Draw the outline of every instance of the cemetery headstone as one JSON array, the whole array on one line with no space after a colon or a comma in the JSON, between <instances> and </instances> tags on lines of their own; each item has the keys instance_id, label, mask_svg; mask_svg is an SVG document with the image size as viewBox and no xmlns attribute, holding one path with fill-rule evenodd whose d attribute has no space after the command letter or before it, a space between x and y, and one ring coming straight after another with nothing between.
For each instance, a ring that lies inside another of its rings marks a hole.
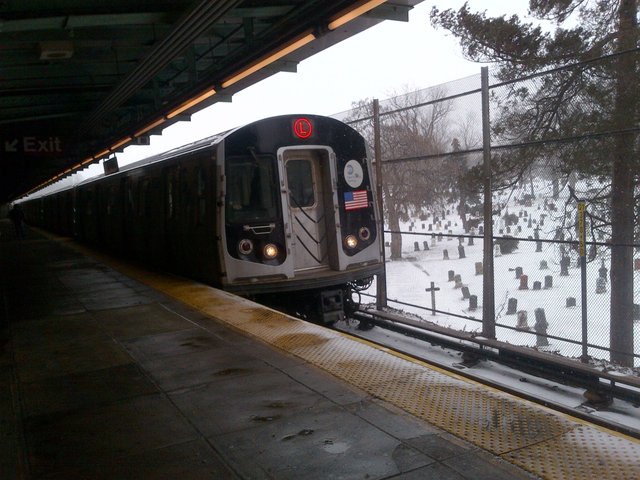
<instances>
[{"instance_id":1,"label":"cemetery headstone","mask_svg":"<svg viewBox=\"0 0 640 480\"><path fill-rule=\"evenodd\" d=\"M483 273L483 262L475 262L475 274L478 275L482 275Z\"/></svg>"},{"instance_id":2,"label":"cemetery headstone","mask_svg":"<svg viewBox=\"0 0 640 480\"><path fill-rule=\"evenodd\" d=\"M528 322L528 318L527 311L525 310L521 310L517 312L517 320L516 329L521 330L527 330L529 329Z\"/></svg>"},{"instance_id":3,"label":"cemetery headstone","mask_svg":"<svg viewBox=\"0 0 640 480\"><path fill-rule=\"evenodd\" d=\"M550 345L549 344L547 336L548 321L547 323L545 312L543 308L538 308L534 310L535 316L535 322L534 329L536 332L536 347L546 346Z\"/></svg>"},{"instance_id":4,"label":"cemetery headstone","mask_svg":"<svg viewBox=\"0 0 640 480\"><path fill-rule=\"evenodd\" d=\"M529 289L528 284L528 276L523 274L520 278L520 284L518 289L521 290L525 290Z\"/></svg>"},{"instance_id":5,"label":"cemetery headstone","mask_svg":"<svg viewBox=\"0 0 640 480\"><path fill-rule=\"evenodd\" d=\"M469 300L469 310L471 311L475 311L478 307L478 299L477 295L470 295Z\"/></svg>"},{"instance_id":6,"label":"cemetery headstone","mask_svg":"<svg viewBox=\"0 0 640 480\"><path fill-rule=\"evenodd\" d=\"M508 305L506 315L511 315L516 314L517 308L517 299L515 298L509 298L508 301Z\"/></svg>"}]
</instances>

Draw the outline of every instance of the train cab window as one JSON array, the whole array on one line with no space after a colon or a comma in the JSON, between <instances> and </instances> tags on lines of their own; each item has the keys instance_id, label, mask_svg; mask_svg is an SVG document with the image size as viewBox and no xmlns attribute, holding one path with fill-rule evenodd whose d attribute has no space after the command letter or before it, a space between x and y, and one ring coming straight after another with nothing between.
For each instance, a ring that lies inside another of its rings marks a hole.
<instances>
[{"instance_id":1,"label":"train cab window","mask_svg":"<svg viewBox=\"0 0 640 480\"><path fill-rule=\"evenodd\" d=\"M228 158L225 165L226 183L226 222L237 223L271 221L278 217L278 200L279 190L275 164L275 160L269 156L242 157Z\"/></svg>"},{"instance_id":2,"label":"train cab window","mask_svg":"<svg viewBox=\"0 0 640 480\"><path fill-rule=\"evenodd\" d=\"M301 208L313 206L315 202L315 196L314 192L312 164L309 160L303 159L293 159L287 161L286 168L290 202L291 206L297 208Z\"/></svg>"}]
</instances>

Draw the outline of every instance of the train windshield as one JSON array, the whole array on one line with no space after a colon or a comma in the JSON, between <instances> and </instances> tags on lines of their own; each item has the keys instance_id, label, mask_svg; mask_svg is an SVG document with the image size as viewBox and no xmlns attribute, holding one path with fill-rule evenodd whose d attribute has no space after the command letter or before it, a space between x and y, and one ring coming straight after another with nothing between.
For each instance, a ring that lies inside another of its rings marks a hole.
<instances>
[{"instance_id":1,"label":"train windshield","mask_svg":"<svg viewBox=\"0 0 640 480\"><path fill-rule=\"evenodd\" d=\"M278 212L278 197L279 193L275 159L270 156L260 156L253 155L245 157L232 157L227 159L225 167L226 173L226 221L230 223L243 223L272 221L279 217Z\"/></svg>"}]
</instances>

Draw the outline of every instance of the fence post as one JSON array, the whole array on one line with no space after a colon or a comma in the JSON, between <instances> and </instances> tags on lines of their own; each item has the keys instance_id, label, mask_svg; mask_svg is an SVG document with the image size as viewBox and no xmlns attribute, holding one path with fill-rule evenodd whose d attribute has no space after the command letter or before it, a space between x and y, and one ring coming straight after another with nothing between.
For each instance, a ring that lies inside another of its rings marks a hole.
<instances>
[{"instance_id":1,"label":"fence post","mask_svg":"<svg viewBox=\"0 0 640 480\"><path fill-rule=\"evenodd\" d=\"M494 285L493 238L492 205L492 182L490 121L489 108L489 90L488 67L481 67L482 126L483 134L483 157L484 189L484 233L483 256L484 273L483 278L483 324L482 335L487 338L495 339L495 308Z\"/></svg>"},{"instance_id":2,"label":"fence post","mask_svg":"<svg viewBox=\"0 0 640 480\"><path fill-rule=\"evenodd\" d=\"M377 276L376 289L376 308L379 310L387 306L386 269L386 255L384 239L384 218L382 186L381 149L380 125L379 104L378 99L373 99L374 141L374 154L376 178L376 186L377 196L376 200L378 208L378 223L377 228L380 241L379 242L383 266L382 273Z\"/></svg>"},{"instance_id":3,"label":"fence post","mask_svg":"<svg viewBox=\"0 0 640 480\"><path fill-rule=\"evenodd\" d=\"M581 272L581 298L582 320L582 352L581 361L584 363L588 363L588 350L587 343L588 339L587 330L587 289L586 254L586 250L585 239L586 235L585 220L585 211L586 209L585 202L581 201L578 204L579 249Z\"/></svg>"}]
</instances>

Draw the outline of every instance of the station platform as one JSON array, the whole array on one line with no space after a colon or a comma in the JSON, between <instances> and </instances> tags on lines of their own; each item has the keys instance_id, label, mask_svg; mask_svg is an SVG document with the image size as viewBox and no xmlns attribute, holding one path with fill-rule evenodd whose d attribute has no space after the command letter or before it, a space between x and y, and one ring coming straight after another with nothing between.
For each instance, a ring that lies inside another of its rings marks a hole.
<instances>
[{"instance_id":1,"label":"station platform","mask_svg":"<svg viewBox=\"0 0 640 480\"><path fill-rule=\"evenodd\" d=\"M70 241L27 229L26 238L17 239L4 219L0 230L0 479L507 479L640 478L640 444L637 440L599 428L472 382L344 334L292 318L231 294L185 279L143 269L88 250Z\"/></svg>"}]
</instances>

